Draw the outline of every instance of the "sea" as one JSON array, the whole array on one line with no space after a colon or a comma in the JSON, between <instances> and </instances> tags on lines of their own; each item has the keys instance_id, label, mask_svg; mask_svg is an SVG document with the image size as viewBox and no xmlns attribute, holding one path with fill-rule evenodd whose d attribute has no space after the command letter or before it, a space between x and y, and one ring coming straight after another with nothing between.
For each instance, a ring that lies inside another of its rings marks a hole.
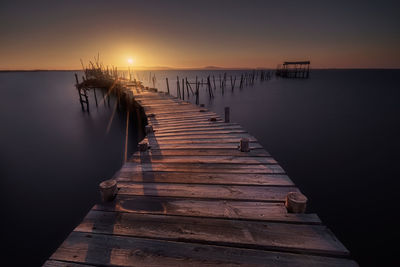
<instances>
[{"instance_id":1,"label":"sea","mask_svg":"<svg viewBox=\"0 0 400 267\"><path fill-rule=\"evenodd\" d=\"M177 80L187 79L195 91L194 80L205 83L199 87L199 103L223 117L225 107L230 107L231 121L241 124L277 160L297 186L309 199L307 212L316 212L324 223L350 251L353 258L362 266L392 266L399 263L396 244L400 236L398 225L400 170L400 70L388 69L312 69L309 79L284 79L271 75L271 79L259 80L239 87L241 75L253 73L252 70L179 70L133 71L124 77L143 81L144 85L167 91L166 77L171 95L177 95ZM3 258L12 259L10 266L40 266L57 248L95 203L99 201L98 183L109 178L122 166L124 160L126 124L126 111L115 108L115 99L104 101L102 93L98 90L96 106L93 91L89 92L89 112L83 111L80 104L73 71L37 71L33 72L0 72L0 202L2 206L1 233ZM128 150L132 154L143 135L133 116L129 128ZM185 91L185 100L196 104L195 94ZM227 75L226 87L221 89L220 80ZM212 95L206 83L210 76ZM231 78L236 79L235 86L231 87Z\"/></svg>"}]
</instances>

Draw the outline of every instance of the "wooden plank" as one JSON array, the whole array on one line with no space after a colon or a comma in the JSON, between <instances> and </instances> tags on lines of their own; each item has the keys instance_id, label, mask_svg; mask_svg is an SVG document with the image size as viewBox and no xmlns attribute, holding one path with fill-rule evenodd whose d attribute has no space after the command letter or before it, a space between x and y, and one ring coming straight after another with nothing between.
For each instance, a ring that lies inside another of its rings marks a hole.
<instances>
[{"instance_id":1,"label":"wooden plank","mask_svg":"<svg viewBox=\"0 0 400 267\"><path fill-rule=\"evenodd\" d=\"M234 128L239 129L241 129L241 127L237 125L233 124L226 124L221 121L219 122L209 122L200 124L200 125L196 124L192 125L193 124L187 125L186 125L176 126L178 125L172 126L156 125L152 124L154 129L157 129L157 131L162 132L172 132L177 131L175 132L183 131L188 130L186 131L195 130L201 130L205 131L214 129L225 130L230 130Z\"/></svg>"},{"instance_id":2,"label":"wooden plank","mask_svg":"<svg viewBox=\"0 0 400 267\"><path fill-rule=\"evenodd\" d=\"M153 183L151 182L160 183L177 183L200 184L221 184L264 185L287 186L293 186L293 183L288 176L280 174L241 174L231 173L227 174L223 173L199 173L171 172L144 172L140 171L136 172L130 172L119 171L114 177L119 182L130 182Z\"/></svg>"},{"instance_id":3,"label":"wooden plank","mask_svg":"<svg viewBox=\"0 0 400 267\"><path fill-rule=\"evenodd\" d=\"M271 157L258 157L226 156L191 156L187 155L183 156L174 156L158 155L160 156L155 155L149 156L143 155L140 157L131 157L128 162L143 163L208 163L241 164L277 164L277 161Z\"/></svg>"},{"instance_id":4,"label":"wooden plank","mask_svg":"<svg viewBox=\"0 0 400 267\"><path fill-rule=\"evenodd\" d=\"M119 195L153 196L168 197L178 197L191 198L212 199L235 200L258 201L285 202L286 197L289 192L296 192L299 190L295 187L283 186L268 186L230 185L215 185L193 184L180 184L158 183L118 183Z\"/></svg>"},{"instance_id":5,"label":"wooden plank","mask_svg":"<svg viewBox=\"0 0 400 267\"><path fill-rule=\"evenodd\" d=\"M61 261L49 260L44 263L43 267L94 267L95 265L82 264L76 263L72 263L68 261L65 262Z\"/></svg>"},{"instance_id":6,"label":"wooden plank","mask_svg":"<svg viewBox=\"0 0 400 267\"><path fill-rule=\"evenodd\" d=\"M227 144L232 143L237 145L238 146L241 139L242 138L205 138L201 139L199 138L195 139L191 139L191 138L174 140L164 139L160 138L160 139L149 136L148 141L151 146L157 147L157 144L206 144L210 145L217 144ZM254 138L249 138L250 139L249 141L254 143L258 141Z\"/></svg>"},{"instance_id":7,"label":"wooden plank","mask_svg":"<svg viewBox=\"0 0 400 267\"><path fill-rule=\"evenodd\" d=\"M287 213L286 208L282 202L266 202L230 200L196 199L184 198L162 197L123 195L118 195L116 201L109 203L102 203L94 206L93 210L128 212L132 213L147 214L179 216L204 217L249 220L266 221L285 222L315 224L319 224L320 220L316 214L295 214Z\"/></svg>"},{"instance_id":8,"label":"wooden plank","mask_svg":"<svg viewBox=\"0 0 400 267\"><path fill-rule=\"evenodd\" d=\"M150 125L153 125L153 128L156 129L161 128L165 129L170 128L174 128L186 126L199 127L206 126L210 126L214 124L218 124L223 123L222 119L218 118L217 119L215 122L207 121L209 120L199 121L186 121L180 122L164 123L158 124L160 123L153 123L149 122Z\"/></svg>"},{"instance_id":9,"label":"wooden plank","mask_svg":"<svg viewBox=\"0 0 400 267\"><path fill-rule=\"evenodd\" d=\"M157 129L156 133L162 135L162 134L166 135L183 134L192 134L209 133L207 132L214 133L232 133L230 132L237 133L248 133L240 127L227 127L225 126L221 127L216 126L212 127L196 127L180 129L167 129L165 130L161 129Z\"/></svg>"},{"instance_id":10,"label":"wooden plank","mask_svg":"<svg viewBox=\"0 0 400 267\"><path fill-rule=\"evenodd\" d=\"M290 252L310 253L334 256L335 255L348 255L348 251L331 233L325 226L319 225L293 224L236 220L237 221L219 219L184 217L177 218L176 216L152 215L98 211L91 210L80 225L74 231L93 233L123 235L137 237L141 237L175 241L180 241L249 248L268 249Z\"/></svg>"},{"instance_id":11,"label":"wooden plank","mask_svg":"<svg viewBox=\"0 0 400 267\"><path fill-rule=\"evenodd\" d=\"M210 139L234 139L247 138L251 141L256 141L257 139L247 133L226 133L220 134L210 133L192 134L170 135L160 135L156 132L154 133L146 136L149 138L154 138L158 140L190 140L195 139L193 140L199 139L197 140Z\"/></svg>"},{"instance_id":12,"label":"wooden plank","mask_svg":"<svg viewBox=\"0 0 400 267\"><path fill-rule=\"evenodd\" d=\"M254 149L248 152L240 152L237 148L233 149L182 149L178 150L170 149L164 149L162 150L153 148L144 152L139 151L135 152L131 157L138 157L145 156L143 157L152 156L181 156L185 155L190 156L230 156L251 157L268 157L271 155L263 149Z\"/></svg>"},{"instance_id":13,"label":"wooden plank","mask_svg":"<svg viewBox=\"0 0 400 267\"><path fill-rule=\"evenodd\" d=\"M122 236L115 236L100 234L90 234L83 232L72 232L67 239L51 257L50 259L101 266L209 266L292 266L358 266L355 262L346 259L338 258L305 255L250 249L243 249L220 246L215 246L168 241Z\"/></svg>"},{"instance_id":14,"label":"wooden plank","mask_svg":"<svg viewBox=\"0 0 400 267\"><path fill-rule=\"evenodd\" d=\"M248 132L247 132L242 129L214 129L210 128L207 130L176 130L172 132L157 130L155 132L155 136L158 137L174 137L192 135L200 135L205 136L203 135L210 136L224 134L248 134Z\"/></svg>"},{"instance_id":15,"label":"wooden plank","mask_svg":"<svg viewBox=\"0 0 400 267\"><path fill-rule=\"evenodd\" d=\"M176 118L166 119L152 120L148 120L153 124L162 124L169 125L173 124L173 125L177 124L188 123L193 123L210 122L209 119L209 118L213 117L217 117L217 121L221 120L220 119L219 117L212 115L207 115L205 116L198 116L191 118Z\"/></svg>"},{"instance_id":16,"label":"wooden plank","mask_svg":"<svg viewBox=\"0 0 400 267\"><path fill-rule=\"evenodd\" d=\"M150 120L155 121L162 121L181 120L189 120L197 118L202 118L207 117L207 118L215 116L217 116L217 114L212 112L202 112L196 111L198 112L187 111L183 111L179 114L163 115L158 114L160 113L154 113L157 115L154 117L149 117Z\"/></svg>"},{"instance_id":17,"label":"wooden plank","mask_svg":"<svg viewBox=\"0 0 400 267\"><path fill-rule=\"evenodd\" d=\"M208 149L212 150L214 149L218 150L223 149L238 149L238 145L235 143L212 143L214 144L206 143L200 143L178 144L166 144L164 143L156 144L152 143L151 149L163 150L166 149L196 149L194 150L203 149ZM250 148L251 150L256 149L261 149L263 148L260 144L256 143L250 143ZM244 152L242 153L246 153L248 152Z\"/></svg>"},{"instance_id":18,"label":"wooden plank","mask_svg":"<svg viewBox=\"0 0 400 267\"><path fill-rule=\"evenodd\" d=\"M141 164L128 162L123 165L120 171L146 171L179 172L190 172L194 173L201 172L226 173L273 173L284 174L284 170L278 165L264 165L226 164L175 164L149 163L145 163Z\"/></svg>"}]
</instances>

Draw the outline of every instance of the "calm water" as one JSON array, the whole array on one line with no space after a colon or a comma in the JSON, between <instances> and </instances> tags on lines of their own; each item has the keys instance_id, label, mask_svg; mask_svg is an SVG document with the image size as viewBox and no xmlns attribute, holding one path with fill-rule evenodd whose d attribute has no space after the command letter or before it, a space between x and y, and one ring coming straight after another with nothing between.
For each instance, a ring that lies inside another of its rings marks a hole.
<instances>
[{"instance_id":1,"label":"calm water","mask_svg":"<svg viewBox=\"0 0 400 267\"><path fill-rule=\"evenodd\" d=\"M204 80L208 74L215 75L217 86L214 99L209 99L205 86L201 90L201 103L223 116L224 106L231 106L231 120L239 123L253 135L281 164L295 183L309 198L309 211L318 213L321 218L352 253L353 257L363 266L381 266L396 262L395 251L397 247L393 245L400 237L396 219L399 180L400 120L400 70L314 70L309 80L274 79L232 91L228 85L223 94L218 86L219 71L156 71L156 87L166 91L165 77L169 77L171 93L176 93L176 75L194 81L196 75ZM73 84L73 74L68 72L39 72L35 73L0 73L1 111L0 166L1 184L0 195L3 206L2 227L2 251L11 258L38 265L53 251L98 199L97 185L99 181L112 176L122 163L125 122L124 113L115 117L109 134L105 133L112 109L107 107L92 108L90 115L82 113ZM152 86L148 80L149 72L137 72L136 76ZM134 145L138 136L132 135L130 143ZM227 74L240 75L241 71L232 71ZM19 256L20 250L24 250L24 257Z\"/></svg>"},{"instance_id":2,"label":"calm water","mask_svg":"<svg viewBox=\"0 0 400 267\"><path fill-rule=\"evenodd\" d=\"M106 133L115 101L111 98L110 107L100 104L97 109L91 91L90 98L91 110L90 114L82 112L74 84L73 72L19 72L17 73L0 73L0 128L0 202L2 207L1 226L1 245L2 261L9 259L11 263L3 266L40 266L51 254L81 220L92 206L99 201L98 185L100 181L110 178L122 166L125 141L126 113L117 111L111 124L110 131ZM136 147L138 127L133 123L130 128L130 152ZM97 91L97 96L100 103L101 92Z\"/></svg>"},{"instance_id":3,"label":"calm water","mask_svg":"<svg viewBox=\"0 0 400 267\"><path fill-rule=\"evenodd\" d=\"M155 72L158 88L166 90L165 77L169 77L171 93L176 94L176 76L186 77L193 82L196 75L204 78L208 75L214 75L218 81L214 99L210 100L203 86L200 102L222 116L226 105L231 107L231 121L238 122L253 135L276 158L299 188L309 197L309 211L318 213L321 218L351 252L354 258L363 266L383 266L390 263L398 263L396 242L400 236L400 232L397 225L400 152L400 70L314 70L309 80L275 79L233 91L229 88L230 82L224 92L224 97L218 86L219 71L209 72L196 72L192 71L180 72ZM144 78L152 86L148 81L149 72L138 72L139 77ZM240 75L241 71L231 72L233 75Z\"/></svg>"}]
</instances>

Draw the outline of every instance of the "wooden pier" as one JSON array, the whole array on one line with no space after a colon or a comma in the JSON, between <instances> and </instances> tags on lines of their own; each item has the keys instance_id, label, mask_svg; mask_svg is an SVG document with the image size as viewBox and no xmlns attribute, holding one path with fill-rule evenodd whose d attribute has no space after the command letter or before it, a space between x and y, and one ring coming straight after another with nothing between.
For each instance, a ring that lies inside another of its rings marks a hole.
<instances>
[{"instance_id":1,"label":"wooden pier","mask_svg":"<svg viewBox=\"0 0 400 267\"><path fill-rule=\"evenodd\" d=\"M349 256L349 252L321 221L316 214L298 213L288 213L285 202L288 192L300 192L281 167L259 143L237 123L227 122L216 114L163 93L127 85L133 92L135 99L145 110L150 126L146 128L147 136L140 145L141 150L133 154L114 177L119 190L114 201L96 204L43 266L244 266L358 266ZM237 148L242 137L250 141L250 151L244 153Z\"/></svg>"},{"instance_id":2,"label":"wooden pier","mask_svg":"<svg viewBox=\"0 0 400 267\"><path fill-rule=\"evenodd\" d=\"M282 64L284 65L278 65L278 66L276 70L276 76L282 77L285 78L298 78L305 79L309 78L310 68L309 70L310 62L311 61L299 61L291 62L287 61Z\"/></svg>"}]
</instances>

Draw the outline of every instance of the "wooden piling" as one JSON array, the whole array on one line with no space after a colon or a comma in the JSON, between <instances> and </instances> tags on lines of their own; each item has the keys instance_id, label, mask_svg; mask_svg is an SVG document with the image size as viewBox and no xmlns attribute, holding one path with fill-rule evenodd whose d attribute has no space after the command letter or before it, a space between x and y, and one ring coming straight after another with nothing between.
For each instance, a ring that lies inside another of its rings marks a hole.
<instances>
[{"instance_id":1,"label":"wooden piling","mask_svg":"<svg viewBox=\"0 0 400 267\"><path fill-rule=\"evenodd\" d=\"M166 79L167 91L169 95L170 93L169 84L168 79L167 77Z\"/></svg>"},{"instance_id":2,"label":"wooden piling","mask_svg":"<svg viewBox=\"0 0 400 267\"><path fill-rule=\"evenodd\" d=\"M117 192L117 184L116 180L112 179L108 180L106 180L100 183L99 188L101 196L102 201L105 202L109 202L113 200L114 200L115 197Z\"/></svg>"},{"instance_id":3,"label":"wooden piling","mask_svg":"<svg viewBox=\"0 0 400 267\"><path fill-rule=\"evenodd\" d=\"M289 192L286 197L285 205L289 213L304 213L306 209L307 202L308 200L306 196L299 192Z\"/></svg>"},{"instance_id":4,"label":"wooden piling","mask_svg":"<svg viewBox=\"0 0 400 267\"><path fill-rule=\"evenodd\" d=\"M225 107L224 112L225 110L225 123L229 123L230 121L230 107Z\"/></svg>"}]
</instances>

